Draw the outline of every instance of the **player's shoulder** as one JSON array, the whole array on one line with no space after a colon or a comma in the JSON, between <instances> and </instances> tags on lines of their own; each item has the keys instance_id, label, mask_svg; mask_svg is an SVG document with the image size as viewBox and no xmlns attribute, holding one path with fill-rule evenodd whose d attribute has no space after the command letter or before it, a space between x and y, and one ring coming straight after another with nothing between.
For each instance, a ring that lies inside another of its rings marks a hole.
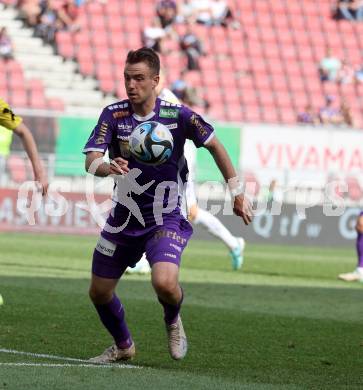
<instances>
[{"instance_id":1,"label":"player's shoulder","mask_svg":"<svg viewBox=\"0 0 363 390\"><path fill-rule=\"evenodd\" d=\"M106 113L113 117L114 119L118 119L126 117L131 116L131 107L130 103L128 99L127 99L113 103L109 105L104 108L103 113Z\"/></svg>"},{"instance_id":2,"label":"player's shoulder","mask_svg":"<svg viewBox=\"0 0 363 390\"><path fill-rule=\"evenodd\" d=\"M160 98L159 114L159 118L180 120L187 117L190 117L191 113L191 110L186 106L180 103L172 103L168 101L161 99Z\"/></svg>"}]
</instances>

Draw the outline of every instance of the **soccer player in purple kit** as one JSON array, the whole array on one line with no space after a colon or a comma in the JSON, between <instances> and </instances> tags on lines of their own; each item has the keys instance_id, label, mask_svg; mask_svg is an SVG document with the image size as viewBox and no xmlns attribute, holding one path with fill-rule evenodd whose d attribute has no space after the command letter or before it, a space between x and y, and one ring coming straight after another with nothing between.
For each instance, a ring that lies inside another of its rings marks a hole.
<instances>
[{"instance_id":1,"label":"soccer player in purple kit","mask_svg":"<svg viewBox=\"0 0 363 390\"><path fill-rule=\"evenodd\" d=\"M363 210L359 215L357 219L356 225L357 237L356 242L356 246L358 261L357 268L353 272L341 274L337 277L340 279L345 281L350 282L358 281L363 282Z\"/></svg>"},{"instance_id":2,"label":"soccer player in purple kit","mask_svg":"<svg viewBox=\"0 0 363 390\"><path fill-rule=\"evenodd\" d=\"M225 149L215 136L212 127L197 114L184 106L169 103L157 98L156 89L159 81L160 63L158 55L151 49L142 48L128 53L124 69L124 82L128 99L106 107L84 148L86 156L86 170L100 177L114 175L116 184L113 197L114 206L101 233L93 255L92 276L89 294L103 324L114 339L115 344L104 351L100 356L90 359L92 362L105 363L131 359L135 354L135 345L126 323L124 307L115 293L116 285L127 267L137 263L145 251L152 269L151 282L159 301L163 308L170 355L175 360L183 359L187 351L187 341L180 315L183 293L178 280L181 255L192 233L191 224L181 215L180 206L183 185L186 181L188 171L183 152L185 140L190 138L197 147L207 147L228 184L232 197L234 213L242 218L246 226L251 222L252 214L251 204L243 197L243 189ZM156 166L147 166L136 161L130 154L127 141L133 129L140 123L151 120L161 123L168 127L174 137L174 147L170 158L163 164ZM101 160L108 149L111 163ZM162 223L156 215L162 210ZM160 198L160 188L164 189Z\"/></svg>"}]
</instances>

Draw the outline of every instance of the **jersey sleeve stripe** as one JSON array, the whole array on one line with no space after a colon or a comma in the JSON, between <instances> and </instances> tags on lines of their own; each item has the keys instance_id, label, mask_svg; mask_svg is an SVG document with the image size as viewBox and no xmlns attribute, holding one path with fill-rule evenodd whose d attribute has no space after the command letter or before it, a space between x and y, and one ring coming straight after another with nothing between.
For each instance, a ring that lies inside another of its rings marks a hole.
<instances>
[{"instance_id":1,"label":"jersey sleeve stripe","mask_svg":"<svg viewBox=\"0 0 363 390\"><path fill-rule=\"evenodd\" d=\"M203 145L207 145L212 139L213 137L214 139L215 134L213 131L208 138L204 141Z\"/></svg>"}]
</instances>

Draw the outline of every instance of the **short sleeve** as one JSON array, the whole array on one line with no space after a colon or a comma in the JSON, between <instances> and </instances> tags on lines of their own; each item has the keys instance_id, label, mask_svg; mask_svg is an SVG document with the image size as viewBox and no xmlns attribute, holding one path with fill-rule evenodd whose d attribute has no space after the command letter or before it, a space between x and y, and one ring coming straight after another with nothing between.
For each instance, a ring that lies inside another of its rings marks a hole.
<instances>
[{"instance_id":1,"label":"short sleeve","mask_svg":"<svg viewBox=\"0 0 363 390\"><path fill-rule=\"evenodd\" d=\"M184 125L186 129L186 138L192 140L197 148L208 144L209 141L213 138L215 134L214 132L214 128L207 122L198 114L192 111L186 107L183 107L183 113Z\"/></svg>"},{"instance_id":2,"label":"short sleeve","mask_svg":"<svg viewBox=\"0 0 363 390\"><path fill-rule=\"evenodd\" d=\"M14 114L10 107L9 106L4 100L0 99L0 126L2 126L9 130L13 130L17 128L22 122L22 118L19 116Z\"/></svg>"},{"instance_id":3,"label":"short sleeve","mask_svg":"<svg viewBox=\"0 0 363 390\"><path fill-rule=\"evenodd\" d=\"M94 151L98 152L105 153L111 143L114 124L109 110L106 107L101 114L97 124L93 130L82 152L86 154L86 153Z\"/></svg>"}]
</instances>

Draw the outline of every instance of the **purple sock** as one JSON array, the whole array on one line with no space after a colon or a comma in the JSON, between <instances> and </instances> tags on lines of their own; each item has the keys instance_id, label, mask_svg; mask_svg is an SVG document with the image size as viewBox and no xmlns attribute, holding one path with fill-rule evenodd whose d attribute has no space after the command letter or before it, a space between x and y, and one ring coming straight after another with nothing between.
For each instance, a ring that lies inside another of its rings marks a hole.
<instances>
[{"instance_id":1,"label":"purple sock","mask_svg":"<svg viewBox=\"0 0 363 390\"><path fill-rule=\"evenodd\" d=\"M103 324L115 340L116 345L120 348L124 349L130 347L132 343L132 339L125 320L125 314L123 306L118 297L114 294L111 301L109 303L100 305L96 304L94 305Z\"/></svg>"},{"instance_id":2,"label":"purple sock","mask_svg":"<svg viewBox=\"0 0 363 390\"><path fill-rule=\"evenodd\" d=\"M359 233L357 239L356 244L358 259L358 267L363 267L363 234Z\"/></svg>"},{"instance_id":3,"label":"purple sock","mask_svg":"<svg viewBox=\"0 0 363 390\"><path fill-rule=\"evenodd\" d=\"M164 320L167 325L170 325L176 322L178 315L180 311L184 296L183 291L182 289L182 297L180 301L177 305L173 305L165 302L159 296L158 299L159 301L163 307L164 311Z\"/></svg>"}]
</instances>

